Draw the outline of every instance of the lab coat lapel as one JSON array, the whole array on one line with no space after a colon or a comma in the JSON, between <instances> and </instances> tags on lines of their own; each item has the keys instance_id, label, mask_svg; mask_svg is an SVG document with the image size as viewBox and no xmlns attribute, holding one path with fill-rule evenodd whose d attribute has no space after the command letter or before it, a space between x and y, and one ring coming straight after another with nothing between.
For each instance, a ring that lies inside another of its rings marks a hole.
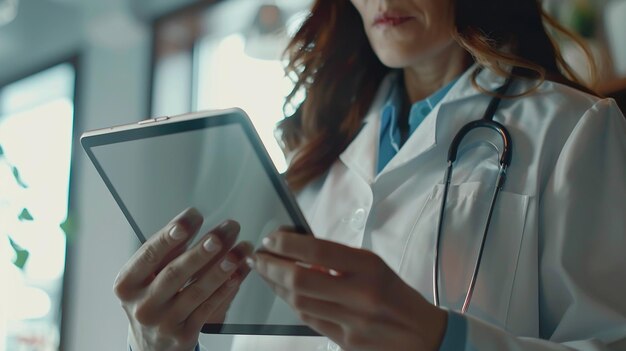
<instances>
[{"instance_id":1,"label":"lab coat lapel","mask_svg":"<svg viewBox=\"0 0 626 351\"><path fill-rule=\"evenodd\" d=\"M420 126L416 129L397 154L377 177L378 179L403 168L407 164L415 162L423 155L440 144L441 148L440 152L446 152L453 137L464 124L481 118L491 97L480 92L472 85L471 80L472 72L478 67L474 65L463 74L442 101L424 120ZM476 80L479 85L487 90L492 91L501 86L506 78L498 76L493 72L484 68Z\"/></svg>"},{"instance_id":2,"label":"lab coat lapel","mask_svg":"<svg viewBox=\"0 0 626 351\"><path fill-rule=\"evenodd\" d=\"M390 73L383 81L374 99L368 112L363 121L364 125L359 133L342 154L338 158L345 164L347 168L353 171L368 184L372 183L375 176L378 153L380 122L380 115L382 112L382 107L386 100L394 80L394 75Z\"/></svg>"},{"instance_id":3,"label":"lab coat lapel","mask_svg":"<svg viewBox=\"0 0 626 351\"><path fill-rule=\"evenodd\" d=\"M455 133L466 123L481 118L490 98L476 89L471 82L471 76L478 66L474 65L465 72L438 106L430 113L380 174L376 175L376 167L378 154L381 112L394 80L394 74L388 75L383 81L364 120L364 125L361 131L353 141L339 157L342 162L368 184L372 184L379 178L404 168L409 162L416 161L422 155L434 148L437 144L448 145ZM483 69L476 79L477 83L486 90L493 91L504 83L505 78L499 76L487 69Z\"/></svg>"}]
</instances>

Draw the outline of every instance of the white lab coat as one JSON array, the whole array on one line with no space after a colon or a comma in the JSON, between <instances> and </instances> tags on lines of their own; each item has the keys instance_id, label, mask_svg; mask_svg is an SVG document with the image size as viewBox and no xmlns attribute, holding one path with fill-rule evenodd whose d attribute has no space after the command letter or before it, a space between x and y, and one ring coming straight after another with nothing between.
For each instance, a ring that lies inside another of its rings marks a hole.
<instances>
[{"instance_id":1,"label":"white lab coat","mask_svg":"<svg viewBox=\"0 0 626 351\"><path fill-rule=\"evenodd\" d=\"M528 96L503 101L494 118L507 127L513 138L513 157L506 184L496 206L468 316L467 350L562 350L569 348L584 350L626 349L626 121L613 100L597 98L553 82L544 82L536 92ZM453 137L465 123L481 117L490 99L473 88L470 81L470 70L461 77L441 103L431 112L380 174L375 174L381 109L390 87L390 77L383 83L368 115L363 129L322 179L310 185L299 194L299 202L316 236L353 246L372 249L411 286L432 302L432 270L435 236L448 148ZM497 167L497 157L489 141L499 144L492 134L474 133L462 147L462 155L456 166L448 201L441 256L441 303L452 309L460 309L473 267ZM326 338L294 337L237 336L234 341L232 350L316 350L337 350L336 346ZM497 88L504 80L485 69L478 77L478 84L490 90ZM532 82L517 80L510 92L517 93L530 89Z\"/></svg>"}]
</instances>

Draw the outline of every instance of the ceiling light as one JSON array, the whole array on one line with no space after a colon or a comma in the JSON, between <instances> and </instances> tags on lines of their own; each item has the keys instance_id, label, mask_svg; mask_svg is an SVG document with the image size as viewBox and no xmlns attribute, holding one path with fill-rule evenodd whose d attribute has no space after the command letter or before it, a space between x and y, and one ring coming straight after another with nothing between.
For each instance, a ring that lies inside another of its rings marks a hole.
<instances>
[{"instance_id":1,"label":"ceiling light","mask_svg":"<svg viewBox=\"0 0 626 351\"><path fill-rule=\"evenodd\" d=\"M17 16L18 10L19 0L0 0L0 26L2 26L11 23Z\"/></svg>"}]
</instances>

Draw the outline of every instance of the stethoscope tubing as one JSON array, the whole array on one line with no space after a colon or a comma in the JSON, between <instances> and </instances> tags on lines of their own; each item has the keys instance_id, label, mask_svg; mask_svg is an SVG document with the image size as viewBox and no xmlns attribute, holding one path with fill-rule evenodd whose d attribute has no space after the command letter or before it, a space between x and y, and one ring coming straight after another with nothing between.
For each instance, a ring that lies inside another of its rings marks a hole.
<instances>
[{"instance_id":1,"label":"stethoscope tubing","mask_svg":"<svg viewBox=\"0 0 626 351\"><path fill-rule=\"evenodd\" d=\"M487 128L496 131L500 136L504 147L499 159L499 168L497 180L494 188L481 242L474 266L471 279L467 289L463 305L460 313L465 314L469 307L474 291L477 278L481 263L487 236L493 215L493 211L499 194L503 187L506 180L507 171L512 159L512 140L509 132L503 125L493 120L493 118L501 100L501 96L507 91L512 82L511 76L503 85L495 91L496 95L491 101L483 117L479 120L473 121L463 126L455 136L449 148L447 166L444 178L444 186L443 195L440 208L435 247L433 267L433 298L435 306L440 306L439 289L439 277L440 273L439 260L441 245L441 236L445 219L445 210L454 167L454 163L457 159L458 149L466 135L473 130L480 128Z\"/></svg>"}]
</instances>

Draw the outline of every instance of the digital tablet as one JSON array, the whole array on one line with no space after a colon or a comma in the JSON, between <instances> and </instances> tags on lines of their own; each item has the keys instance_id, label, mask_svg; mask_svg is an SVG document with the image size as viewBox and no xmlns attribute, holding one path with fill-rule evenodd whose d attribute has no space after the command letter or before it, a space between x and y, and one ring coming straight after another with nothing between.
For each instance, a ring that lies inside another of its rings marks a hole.
<instances>
[{"instance_id":1,"label":"digital tablet","mask_svg":"<svg viewBox=\"0 0 626 351\"><path fill-rule=\"evenodd\" d=\"M258 247L265 236L282 225L293 226L301 233L312 233L294 198L276 169L247 115L240 108L196 113L172 117L159 117L132 124L85 132L81 137L81 144L137 236L142 243L187 207L196 207L206 218L193 244L206 232L227 219L234 219L242 225L239 240L248 241ZM278 335L318 335L299 320L286 303L277 297L254 270L244 281L227 314L224 324L206 324L203 329L204 333Z\"/></svg>"}]
</instances>

